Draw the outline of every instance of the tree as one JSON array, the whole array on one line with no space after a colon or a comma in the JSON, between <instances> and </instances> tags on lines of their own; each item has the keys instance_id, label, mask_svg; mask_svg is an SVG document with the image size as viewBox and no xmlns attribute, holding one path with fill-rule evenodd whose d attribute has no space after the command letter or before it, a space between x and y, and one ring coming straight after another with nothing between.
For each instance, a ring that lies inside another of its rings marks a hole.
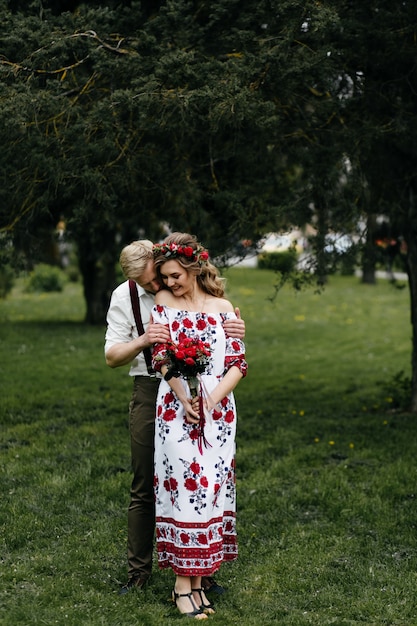
<instances>
[{"instance_id":1,"label":"tree","mask_svg":"<svg viewBox=\"0 0 417 626\"><path fill-rule=\"evenodd\" d=\"M271 197L271 185L263 188L266 140L274 116L272 104L263 102L250 84L251 73L238 55L206 54L212 46L213 29L219 28L224 11L213 18L189 11L188 3L180 2L161 8L159 17L147 20L135 5L120 11L79 8L76 14L66 13L53 18L44 5L40 17L6 13L5 19L13 36L3 38L4 95L1 130L7 148L2 156L6 171L10 172L9 183L3 187L3 230L12 230L16 242L32 251L38 224L54 225L63 214L68 224L67 231L77 244L87 304L87 322L102 323L111 289L119 241L136 237L140 227L150 239L156 237L161 219L174 223L177 228L203 234L214 255L219 254L246 229L259 234L274 214L265 200ZM183 26L200 20L200 30ZM10 125L11 113L18 105L19 114ZM246 150L248 140L253 145L250 153ZM111 34L125 31L125 36Z\"/></svg>"},{"instance_id":2,"label":"tree","mask_svg":"<svg viewBox=\"0 0 417 626\"><path fill-rule=\"evenodd\" d=\"M31 249L38 232L64 215L78 248L87 304L87 321L102 323L119 247L140 232L157 239L161 222L198 234L217 256L241 238L257 239L266 231L315 221L319 279L323 281L328 270L323 252L328 231L352 231L360 220L368 223L368 245L372 246L374 216L382 214L406 243L413 332L413 378L412 409L417 412L417 285L416 128L416 8L413 2L330 0L323 2L291 0L248 0L243 7L239 0L147 2L68 2L63 13L58 2L17 3L14 14L2 6L1 68L0 131L4 148L0 157L5 184L0 189L0 225L23 247Z\"/></svg>"}]
</instances>

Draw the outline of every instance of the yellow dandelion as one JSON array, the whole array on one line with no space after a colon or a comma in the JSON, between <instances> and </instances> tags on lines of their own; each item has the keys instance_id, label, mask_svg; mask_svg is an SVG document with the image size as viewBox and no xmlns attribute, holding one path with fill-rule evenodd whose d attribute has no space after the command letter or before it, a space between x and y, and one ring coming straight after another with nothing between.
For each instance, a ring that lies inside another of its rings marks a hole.
<instances>
[{"instance_id":1,"label":"yellow dandelion","mask_svg":"<svg viewBox=\"0 0 417 626\"><path fill-rule=\"evenodd\" d=\"M314 440L315 443L319 443L320 441L321 440L317 437L315 437Z\"/></svg>"},{"instance_id":2,"label":"yellow dandelion","mask_svg":"<svg viewBox=\"0 0 417 626\"><path fill-rule=\"evenodd\" d=\"M391 397L387 397L386 400L386 402L391 403L393 402L393 398Z\"/></svg>"},{"instance_id":3,"label":"yellow dandelion","mask_svg":"<svg viewBox=\"0 0 417 626\"><path fill-rule=\"evenodd\" d=\"M383 425L388 425L388 420L384 420L383 423Z\"/></svg>"},{"instance_id":4,"label":"yellow dandelion","mask_svg":"<svg viewBox=\"0 0 417 626\"><path fill-rule=\"evenodd\" d=\"M304 380L305 379L305 375L304 374L300 374L299 376L300 380Z\"/></svg>"},{"instance_id":5,"label":"yellow dandelion","mask_svg":"<svg viewBox=\"0 0 417 626\"><path fill-rule=\"evenodd\" d=\"M299 413L300 416L304 416L305 412L304 410L300 410Z\"/></svg>"},{"instance_id":6,"label":"yellow dandelion","mask_svg":"<svg viewBox=\"0 0 417 626\"><path fill-rule=\"evenodd\" d=\"M305 316L303 315L296 315L294 318L295 321L300 322L305 321Z\"/></svg>"},{"instance_id":7,"label":"yellow dandelion","mask_svg":"<svg viewBox=\"0 0 417 626\"><path fill-rule=\"evenodd\" d=\"M350 442L352 443L349 443L349 448L352 449L354 448L354 443Z\"/></svg>"},{"instance_id":8,"label":"yellow dandelion","mask_svg":"<svg viewBox=\"0 0 417 626\"><path fill-rule=\"evenodd\" d=\"M332 440L328 442L330 446L331 444L331 446L335 445L335 442Z\"/></svg>"}]
</instances>

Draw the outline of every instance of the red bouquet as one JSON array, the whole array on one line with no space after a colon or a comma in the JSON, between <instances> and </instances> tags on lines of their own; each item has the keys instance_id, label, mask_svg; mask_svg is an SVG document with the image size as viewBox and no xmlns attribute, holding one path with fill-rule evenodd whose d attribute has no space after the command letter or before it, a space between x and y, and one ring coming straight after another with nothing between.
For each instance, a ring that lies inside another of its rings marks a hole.
<instances>
[{"instance_id":1,"label":"red bouquet","mask_svg":"<svg viewBox=\"0 0 417 626\"><path fill-rule=\"evenodd\" d=\"M204 412L202 390L199 382L198 375L206 371L206 370L212 350L210 344L202 341L196 338L187 338L176 344L172 343L167 346L166 355L170 362L170 365L164 378L168 381L173 377L179 377L181 376L187 380L192 399L199 394L199 407L200 421L198 425L199 431L199 448L202 453L202 444L209 445L205 438L204 433L205 417Z\"/></svg>"},{"instance_id":2,"label":"red bouquet","mask_svg":"<svg viewBox=\"0 0 417 626\"><path fill-rule=\"evenodd\" d=\"M167 356L171 364L165 377L166 381L173 377L183 376L189 383L193 398L197 395L197 390L193 395L193 390L198 388L198 384L197 375L204 372L209 362L209 358L211 354L211 348L209 344L198 339L187 338L176 344L168 344L167 351Z\"/></svg>"}]
</instances>

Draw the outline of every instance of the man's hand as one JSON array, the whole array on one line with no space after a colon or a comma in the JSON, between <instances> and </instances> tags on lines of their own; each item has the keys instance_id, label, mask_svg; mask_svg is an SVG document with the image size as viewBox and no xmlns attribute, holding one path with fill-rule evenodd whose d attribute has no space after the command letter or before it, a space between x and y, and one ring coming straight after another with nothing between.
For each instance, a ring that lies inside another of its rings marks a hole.
<instances>
[{"instance_id":1,"label":"man's hand","mask_svg":"<svg viewBox=\"0 0 417 626\"><path fill-rule=\"evenodd\" d=\"M150 346L157 343L167 343L171 341L170 332L168 326L159 323L155 323L151 320L145 332L143 337L148 345Z\"/></svg>"},{"instance_id":2,"label":"man's hand","mask_svg":"<svg viewBox=\"0 0 417 626\"><path fill-rule=\"evenodd\" d=\"M227 337L232 337L238 339L244 339L245 333L245 322L241 318L240 313L240 309L236 306L235 313L237 318L236 320L232 319L226 320L223 324L224 329Z\"/></svg>"}]
</instances>

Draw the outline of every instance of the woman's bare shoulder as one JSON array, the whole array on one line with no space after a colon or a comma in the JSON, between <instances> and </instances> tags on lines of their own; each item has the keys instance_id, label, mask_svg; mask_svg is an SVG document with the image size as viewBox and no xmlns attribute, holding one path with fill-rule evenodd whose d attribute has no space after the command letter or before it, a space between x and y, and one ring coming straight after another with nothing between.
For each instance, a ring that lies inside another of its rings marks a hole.
<instances>
[{"instance_id":1,"label":"woman's bare shoulder","mask_svg":"<svg viewBox=\"0 0 417 626\"><path fill-rule=\"evenodd\" d=\"M210 312L217 313L234 312L234 308L232 304L225 298L214 297L209 301L210 307Z\"/></svg>"},{"instance_id":2,"label":"woman's bare shoulder","mask_svg":"<svg viewBox=\"0 0 417 626\"><path fill-rule=\"evenodd\" d=\"M156 293L155 298L155 304L170 306L172 306L173 301L174 297L170 291L166 289L161 289L160 291Z\"/></svg>"}]
</instances>

